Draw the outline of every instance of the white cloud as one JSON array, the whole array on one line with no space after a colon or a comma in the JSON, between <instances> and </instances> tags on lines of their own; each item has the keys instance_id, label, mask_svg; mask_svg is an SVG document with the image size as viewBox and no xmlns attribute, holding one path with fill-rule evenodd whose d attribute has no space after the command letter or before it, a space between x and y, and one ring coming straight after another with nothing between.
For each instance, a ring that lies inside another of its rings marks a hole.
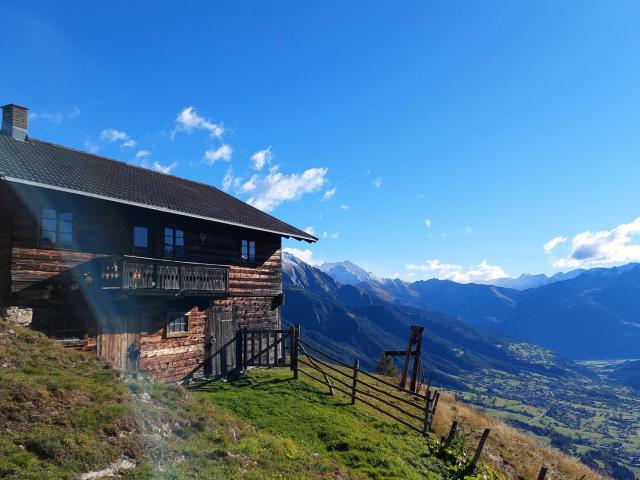
<instances>
[{"instance_id":1,"label":"white cloud","mask_svg":"<svg viewBox=\"0 0 640 480\"><path fill-rule=\"evenodd\" d=\"M64 114L59 112L30 112L28 115L29 120L43 120L48 121L52 123L59 124L64 120Z\"/></svg>"},{"instance_id":2,"label":"white cloud","mask_svg":"<svg viewBox=\"0 0 640 480\"><path fill-rule=\"evenodd\" d=\"M235 178L233 174L233 170L231 166L229 166L223 178L222 184L223 188L224 191L228 192L232 187L237 179Z\"/></svg>"},{"instance_id":3,"label":"white cloud","mask_svg":"<svg viewBox=\"0 0 640 480\"><path fill-rule=\"evenodd\" d=\"M121 147L131 148L135 147L137 143L135 140L131 139L129 135L126 132L112 128L108 128L103 130L102 130L99 137L101 141L109 143L120 142Z\"/></svg>"},{"instance_id":4,"label":"white cloud","mask_svg":"<svg viewBox=\"0 0 640 480\"><path fill-rule=\"evenodd\" d=\"M148 150L139 150L135 155L136 158L146 158L150 156L151 154L152 153Z\"/></svg>"},{"instance_id":5,"label":"white cloud","mask_svg":"<svg viewBox=\"0 0 640 480\"><path fill-rule=\"evenodd\" d=\"M190 133L194 130L205 130L209 132L210 136L217 138L221 138L225 132L225 127L221 124L217 124L206 119L198 114L193 106L191 106L183 109L177 116L175 120L177 129L172 132L172 138L174 138L177 131L183 131Z\"/></svg>"},{"instance_id":6,"label":"white cloud","mask_svg":"<svg viewBox=\"0 0 640 480\"><path fill-rule=\"evenodd\" d=\"M129 137L126 132L111 128L102 130L100 134L100 139L106 141L110 142L123 141L127 140Z\"/></svg>"},{"instance_id":7,"label":"white cloud","mask_svg":"<svg viewBox=\"0 0 640 480\"><path fill-rule=\"evenodd\" d=\"M310 235L315 235L315 230L313 226L309 226L305 228L304 231Z\"/></svg>"},{"instance_id":8,"label":"white cloud","mask_svg":"<svg viewBox=\"0 0 640 480\"><path fill-rule=\"evenodd\" d=\"M345 204L343 204L338 207L339 210L345 211L349 209L349 206Z\"/></svg>"},{"instance_id":9,"label":"white cloud","mask_svg":"<svg viewBox=\"0 0 640 480\"><path fill-rule=\"evenodd\" d=\"M60 124L66 119L75 119L80 113L79 107L75 106L72 110L66 113L60 112L29 112L28 116L29 120L42 120L50 122L56 124Z\"/></svg>"},{"instance_id":10,"label":"white cloud","mask_svg":"<svg viewBox=\"0 0 640 480\"><path fill-rule=\"evenodd\" d=\"M373 180L372 184L374 188L380 188L382 185L382 180L381 178L377 178Z\"/></svg>"},{"instance_id":11,"label":"white cloud","mask_svg":"<svg viewBox=\"0 0 640 480\"><path fill-rule=\"evenodd\" d=\"M467 226L464 230L464 234L467 235L471 234L473 231L472 227Z\"/></svg>"},{"instance_id":12,"label":"white cloud","mask_svg":"<svg viewBox=\"0 0 640 480\"><path fill-rule=\"evenodd\" d=\"M313 265L318 265L320 262L315 261L313 257L313 252L309 249L305 249L303 250L295 248L285 247L287 248L283 248L283 252L292 254L293 255L308 264Z\"/></svg>"},{"instance_id":13,"label":"white cloud","mask_svg":"<svg viewBox=\"0 0 640 480\"><path fill-rule=\"evenodd\" d=\"M254 175L248 180L243 183L239 178L228 178L226 183L229 187L233 186L238 193L249 194L248 203L266 212L271 211L285 201L296 200L305 194L315 192L322 188L326 182L327 168L311 168L301 173L285 174L278 171L278 166L273 166L266 175Z\"/></svg>"},{"instance_id":14,"label":"white cloud","mask_svg":"<svg viewBox=\"0 0 640 480\"><path fill-rule=\"evenodd\" d=\"M324 231L322 235L323 238L331 238L335 240L336 240L339 238L340 234L339 232L331 233Z\"/></svg>"},{"instance_id":15,"label":"white cloud","mask_svg":"<svg viewBox=\"0 0 640 480\"><path fill-rule=\"evenodd\" d=\"M632 222L620 225L612 229L593 232L589 231L579 233L571 239L571 250L568 256L555 261L552 265L557 268L570 268L600 266L640 261L640 246L638 242L640 234L640 216Z\"/></svg>"},{"instance_id":16,"label":"white cloud","mask_svg":"<svg viewBox=\"0 0 640 480\"><path fill-rule=\"evenodd\" d=\"M428 218L424 220L425 225L427 228L431 228L432 224L432 221Z\"/></svg>"},{"instance_id":17,"label":"white cloud","mask_svg":"<svg viewBox=\"0 0 640 480\"><path fill-rule=\"evenodd\" d=\"M552 252L557 246L567 241L569 237L562 236L558 236L554 238L553 238L543 245L544 252L548 254Z\"/></svg>"},{"instance_id":18,"label":"white cloud","mask_svg":"<svg viewBox=\"0 0 640 480\"><path fill-rule=\"evenodd\" d=\"M167 165L163 165L156 161L155 161L153 165L153 170L166 174L168 174L177 166L177 162Z\"/></svg>"},{"instance_id":19,"label":"white cloud","mask_svg":"<svg viewBox=\"0 0 640 480\"><path fill-rule=\"evenodd\" d=\"M253 154L251 158L253 165L256 170L260 170L266 165L271 163L273 156L271 150L271 145L265 149L259 151Z\"/></svg>"},{"instance_id":20,"label":"white cloud","mask_svg":"<svg viewBox=\"0 0 640 480\"><path fill-rule=\"evenodd\" d=\"M209 165L213 165L216 161L221 160L229 162L233 153L233 149L230 145L224 144L216 149L208 149L205 153L205 160Z\"/></svg>"},{"instance_id":21,"label":"white cloud","mask_svg":"<svg viewBox=\"0 0 640 480\"><path fill-rule=\"evenodd\" d=\"M337 192L337 188L335 187L325 191L323 195L323 200L329 200L334 197Z\"/></svg>"},{"instance_id":22,"label":"white cloud","mask_svg":"<svg viewBox=\"0 0 640 480\"><path fill-rule=\"evenodd\" d=\"M404 267L411 272L424 272L424 278L437 278L445 280L451 280L458 283L471 283L479 281L483 281L506 277L508 276L504 270L498 266L488 264L485 259L478 265L466 269L462 265L441 263L438 259L428 260L421 264L408 264Z\"/></svg>"}]
</instances>

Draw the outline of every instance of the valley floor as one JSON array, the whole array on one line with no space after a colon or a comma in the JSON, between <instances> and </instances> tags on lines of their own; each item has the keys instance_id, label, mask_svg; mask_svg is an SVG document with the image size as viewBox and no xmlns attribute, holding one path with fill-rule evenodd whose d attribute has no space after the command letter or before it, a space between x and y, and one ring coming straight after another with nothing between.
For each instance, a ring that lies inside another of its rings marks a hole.
<instances>
[{"instance_id":1,"label":"valley floor","mask_svg":"<svg viewBox=\"0 0 640 480\"><path fill-rule=\"evenodd\" d=\"M582 377L559 379L539 375L515 375L510 373L492 371L482 375L465 376L472 389L463 391L457 391L457 395L465 401L480 408L492 416L528 432L540 441L581 459L584 463L605 472L617 480L632 480L640 477L640 396L636 390L591 382Z\"/></svg>"}]
</instances>

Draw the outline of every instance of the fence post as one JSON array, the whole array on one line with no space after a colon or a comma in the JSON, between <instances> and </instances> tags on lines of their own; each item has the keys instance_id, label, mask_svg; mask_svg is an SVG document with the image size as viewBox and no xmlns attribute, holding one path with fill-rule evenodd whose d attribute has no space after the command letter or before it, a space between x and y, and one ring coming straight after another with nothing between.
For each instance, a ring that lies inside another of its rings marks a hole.
<instances>
[{"instance_id":1,"label":"fence post","mask_svg":"<svg viewBox=\"0 0 640 480\"><path fill-rule=\"evenodd\" d=\"M235 351L235 355L236 369L239 372L243 370L244 363L243 352L244 348L243 337L243 330L239 329L236 333Z\"/></svg>"},{"instance_id":2,"label":"fence post","mask_svg":"<svg viewBox=\"0 0 640 480\"><path fill-rule=\"evenodd\" d=\"M244 370L246 371L248 366L248 362L247 362L249 354L249 336L246 331L247 330L243 329L244 333L242 340L243 345L242 350L242 362Z\"/></svg>"},{"instance_id":3,"label":"fence post","mask_svg":"<svg viewBox=\"0 0 640 480\"><path fill-rule=\"evenodd\" d=\"M353 381L352 386L351 405L355 405L356 401L356 393L358 373L359 365L359 359L356 358L354 361L353 368Z\"/></svg>"},{"instance_id":4,"label":"fence post","mask_svg":"<svg viewBox=\"0 0 640 480\"><path fill-rule=\"evenodd\" d=\"M300 324L296 324L294 328L294 344L292 354L292 363L294 375L294 379L298 379L299 374L298 372L299 366L298 362L299 350L300 328Z\"/></svg>"},{"instance_id":5,"label":"fence post","mask_svg":"<svg viewBox=\"0 0 640 480\"><path fill-rule=\"evenodd\" d=\"M433 421L433 417L435 417L436 411L438 404L440 396L440 392L438 391L436 391L434 395L435 399L434 398L434 403L432 409L431 415Z\"/></svg>"},{"instance_id":6,"label":"fence post","mask_svg":"<svg viewBox=\"0 0 640 480\"><path fill-rule=\"evenodd\" d=\"M543 480L547 477L546 476L548 470L547 468L543 466L540 471L537 480Z\"/></svg>"},{"instance_id":7,"label":"fence post","mask_svg":"<svg viewBox=\"0 0 640 480\"><path fill-rule=\"evenodd\" d=\"M456 435L458 427L458 422L454 420L451 426L450 430L446 439L444 443L445 448L449 447L454 439Z\"/></svg>"},{"instance_id":8,"label":"fence post","mask_svg":"<svg viewBox=\"0 0 640 480\"><path fill-rule=\"evenodd\" d=\"M490 429L486 428L483 433L478 445L474 456L468 469L470 473L474 472L476 468L486 441L490 433Z\"/></svg>"},{"instance_id":9,"label":"fence post","mask_svg":"<svg viewBox=\"0 0 640 480\"><path fill-rule=\"evenodd\" d=\"M294 361L295 339L295 329L292 325L289 329L289 358L290 368L292 372L294 368ZM284 357L284 352L283 355Z\"/></svg>"},{"instance_id":10,"label":"fence post","mask_svg":"<svg viewBox=\"0 0 640 480\"><path fill-rule=\"evenodd\" d=\"M425 398L424 419L422 432L424 436L428 436L431 424L432 398L432 396L428 390Z\"/></svg>"}]
</instances>

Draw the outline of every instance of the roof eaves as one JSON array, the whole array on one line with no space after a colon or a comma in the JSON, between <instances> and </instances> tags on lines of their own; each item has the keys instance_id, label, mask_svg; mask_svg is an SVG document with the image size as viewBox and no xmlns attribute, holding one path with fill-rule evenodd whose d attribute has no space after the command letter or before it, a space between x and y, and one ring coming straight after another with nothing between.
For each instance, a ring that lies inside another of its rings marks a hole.
<instances>
[{"instance_id":1,"label":"roof eaves","mask_svg":"<svg viewBox=\"0 0 640 480\"><path fill-rule=\"evenodd\" d=\"M17 178L0 174L0 179L15 183L23 184L33 186L85 196L148 209L168 213L220 223L276 234L289 238L306 241L313 244L319 240L315 236L307 234L304 235L259 227L240 223L180 211L126 200L111 196L97 194L89 192L71 189Z\"/></svg>"}]
</instances>

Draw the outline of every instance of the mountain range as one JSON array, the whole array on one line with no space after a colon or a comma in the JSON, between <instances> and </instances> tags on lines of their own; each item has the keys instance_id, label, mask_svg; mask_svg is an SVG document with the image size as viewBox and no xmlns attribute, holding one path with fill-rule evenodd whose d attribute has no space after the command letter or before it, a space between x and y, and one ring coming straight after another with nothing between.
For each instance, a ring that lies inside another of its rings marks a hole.
<instances>
[{"instance_id":1,"label":"mountain range","mask_svg":"<svg viewBox=\"0 0 640 480\"><path fill-rule=\"evenodd\" d=\"M493 282L503 284L514 283L520 287L537 284L538 286L526 288L511 288L489 284L461 284L451 281L434 279L410 283L395 279L378 278L349 262L320 265L321 269L337 280L357 287L389 302L443 313L486 331L505 335L548 348L574 360L640 358L640 264L633 263L619 267L578 270L549 277L544 275L528 275L513 279L500 279Z\"/></svg>"},{"instance_id":2,"label":"mountain range","mask_svg":"<svg viewBox=\"0 0 640 480\"><path fill-rule=\"evenodd\" d=\"M502 335L494 334L443 313L428 311L420 307L397 303L364 288L365 283L355 286L338 282L329 275L289 254L285 254L283 265L283 285L286 296L283 317L286 323L300 323L305 336L340 358L350 361L357 355L365 367L372 369L378 356L385 350L405 350L410 325L421 325L425 326L428 345L424 354L425 370L429 371L439 383L465 389L463 378L486 368L520 374L526 372L558 377L583 375L588 371L539 347L511 340ZM524 349L528 355L521 354Z\"/></svg>"},{"instance_id":3,"label":"mountain range","mask_svg":"<svg viewBox=\"0 0 640 480\"><path fill-rule=\"evenodd\" d=\"M424 325L423 369L438 388L447 388L463 399L521 429L527 430L612 478L634 478L640 471L640 444L637 427L640 416L640 360L605 360L637 352L636 313L640 281L640 266L634 264L619 268L590 270L534 288L519 290L492 285L460 284L451 281L431 280L410 283L395 279L379 279L352 263L321 265L323 271L285 253L283 257L283 287L286 298L282 312L283 324L301 324L303 338L345 362L358 358L365 369L372 370L381 351L406 349L410 325ZM576 361L538 344L546 344L575 354L575 358L597 358L601 360Z\"/></svg>"}]
</instances>

